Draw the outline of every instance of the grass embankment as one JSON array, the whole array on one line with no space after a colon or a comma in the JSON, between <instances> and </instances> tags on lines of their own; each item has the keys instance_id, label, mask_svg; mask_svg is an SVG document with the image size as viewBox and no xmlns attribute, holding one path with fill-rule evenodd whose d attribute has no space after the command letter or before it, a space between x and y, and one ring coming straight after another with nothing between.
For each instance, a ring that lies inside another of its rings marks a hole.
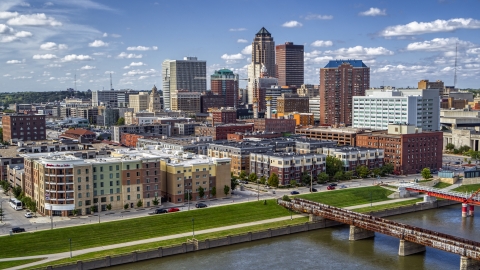
<instances>
[{"instance_id":1,"label":"grass embankment","mask_svg":"<svg viewBox=\"0 0 480 270\"><path fill-rule=\"evenodd\" d=\"M438 183L432 187L442 189L448 187L452 185L452 184L441 182Z\"/></svg>"},{"instance_id":2,"label":"grass embankment","mask_svg":"<svg viewBox=\"0 0 480 270\"><path fill-rule=\"evenodd\" d=\"M9 268L23 265L31 263L42 260L44 259L28 259L26 260L10 261L4 262L0 262L0 269L5 269Z\"/></svg>"},{"instance_id":3,"label":"grass embankment","mask_svg":"<svg viewBox=\"0 0 480 270\"><path fill-rule=\"evenodd\" d=\"M31 233L24 233L9 237L0 237L0 247L10 247L1 251L0 258L49 254L69 251L69 239L72 238L72 250L77 250L150 238L170 235L192 231L192 217L194 220L195 230L201 230L274 218L291 215L288 210L276 204L276 200L268 200L265 206L262 201L238 204L174 213L150 216L120 221L108 222L104 223L42 231Z\"/></svg>"},{"instance_id":4,"label":"grass embankment","mask_svg":"<svg viewBox=\"0 0 480 270\"><path fill-rule=\"evenodd\" d=\"M478 190L479 188L480 190L480 184L474 184L470 185L463 185L458 187L452 190L462 192L473 192Z\"/></svg>"},{"instance_id":5,"label":"grass embankment","mask_svg":"<svg viewBox=\"0 0 480 270\"><path fill-rule=\"evenodd\" d=\"M388 196L395 192L378 186L374 186L372 187L368 187L336 190L325 192L314 193L303 195L299 195L298 197L326 204L337 207L345 207L357 205L366 204L372 202L377 202L389 200Z\"/></svg>"},{"instance_id":6,"label":"grass embankment","mask_svg":"<svg viewBox=\"0 0 480 270\"><path fill-rule=\"evenodd\" d=\"M373 206L371 207L365 207L354 209L352 209L352 211L360 213L364 213L378 211L382 210L395 208L405 206L415 205L418 201L419 202L423 201L423 199L413 199L411 200L407 200L399 202L387 204Z\"/></svg>"},{"instance_id":7,"label":"grass embankment","mask_svg":"<svg viewBox=\"0 0 480 270\"><path fill-rule=\"evenodd\" d=\"M35 269L48 266L75 262L81 260L85 260L128 253L136 251L152 249L185 243L187 239L191 239L191 237L183 237L174 239L139 245L132 246L108 250L93 253L89 253L72 257L74 258L67 258L39 265L26 269ZM215 238L244 233L276 228L289 225L293 225L308 222L308 217L302 217L291 220L287 220L278 222L249 226L232 230L215 232L206 234L196 235L195 238L200 241L202 240Z\"/></svg>"}]
</instances>

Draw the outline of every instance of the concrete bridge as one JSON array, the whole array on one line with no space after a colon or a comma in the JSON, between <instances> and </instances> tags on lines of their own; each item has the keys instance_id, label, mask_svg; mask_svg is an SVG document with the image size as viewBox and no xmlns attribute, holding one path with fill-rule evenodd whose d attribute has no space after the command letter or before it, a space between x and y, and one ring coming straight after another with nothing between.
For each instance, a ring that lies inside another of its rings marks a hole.
<instances>
[{"instance_id":1,"label":"concrete bridge","mask_svg":"<svg viewBox=\"0 0 480 270\"><path fill-rule=\"evenodd\" d=\"M289 202L278 199L278 204L297 212L307 213L310 214L310 220L320 222L325 219L331 220L350 225L350 232L349 239L354 241L374 237L376 232L395 237L400 239L399 252L399 256L405 256L426 251L426 246L456 254L461 255L460 266L460 270L476 270L480 269L480 243L473 241L417 227L359 213L348 210L314 202L298 198L294 198Z\"/></svg>"}]
</instances>

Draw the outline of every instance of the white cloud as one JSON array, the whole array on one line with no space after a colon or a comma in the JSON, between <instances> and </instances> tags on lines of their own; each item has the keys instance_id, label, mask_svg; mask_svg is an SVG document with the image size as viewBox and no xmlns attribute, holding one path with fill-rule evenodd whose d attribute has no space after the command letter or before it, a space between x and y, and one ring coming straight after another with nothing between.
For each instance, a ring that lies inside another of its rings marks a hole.
<instances>
[{"instance_id":1,"label":"white cloud","mask_svg":"<svg viewBox=\"0 0 480 270\"><path fill-rule=\"evenodd\" d=\"M141 76L137 79L141 80L149 78L149 76Z\"/></svg>"},{"instance_id":2,"label":"white cloud","mask_svg":"<svg viewBox=\"0 0 480 270\"><path fill-rule=\"evenodd\" d=\"M17 17L9 19L6 23L10 25L23 26L62 26L62 23L56 20L52 17L48 17L43 13L36 13L38 14L21 15Z\"/></svg>"},{"instance_id":3,"label":"white cloud","mask_svg":"<svg viewBox=\"0 0 480 270\"><path fill-rule=\"evenodd\" d=\"M386 9L380 10L382 9L371 7L369 10L362 12L359 13L360 16L386 16Z\"/></svg>"},{"instance_id":4,"label":"white cloud","mask_svg":"<svg viewBox=\"0 0 480 270\"><path fill-rule=\"evenodd\" d=\"M412 51L420 50L427 51L443 51L454 50L457 44L462 47L471 47L475 45L471 42L459 40L458 38L435 38L430 41L416 42L408 44L406 48L407 50Z\"/></svg>"},{"instance_id":5,"label":"white cloud","mask_svg":"<svg viewBox=\"0 0 480 270\"><path fill-rule=\"evenodd\" d=\"M15 32L15 37L23 38L26 37L30 37L34 35L30 32L26 31L21 31L16 33Z\"/></svg>"},{"instance_id":6,"label":"white cloud","mask_svg":"<svg viewBox=\"0 0 480 270\"><path fill-rule=\"evenodd\" d=\"M48 6L52 6L55 5L51 2L47 2L43 5Z\"/></svg>"},{"instance_id":7,"label":"white cloud","mask_svg":"<svg viewBox=\"0 0 480 270\"><path fill-rule=\"evenodd\" d=\"M5 62L7 63L5 64L19 64L23 62L19 60L9 60Z\"/></svg>"},{"instance_id":8,"label":"white cloud","mask_svg":"<svg viewBox=\"0 0 480 270\"><path fill-rule=\"evenodd\" d=\"M5 74L2 76L7 77L11 77L11 75L9 74Z\"/></svg>"},{"instance_id":9,"label":"white cloud","mask_svg":"<svg viewBox=\"0 0 480 270\"><path fill-rule=\"evenodd\" d=\"M45 54L41 55L35 55L34 54L33 59L38 60L50 60L59 58L55 55L51 54Z\"/></svg>"},{"instance_id":10,"label":"white cloud","mask_svg":"<svg viewBox=\"0 0 480 270\"><path fill-rule=\"evenodd\" d=\"M111 34L111 37L118 38L122 37L121 36L120 34Z\"/></svg>"},{"instance_id":11,"label":"white cloud","mask_svg":"<svg viewBox=\"0 0 480 270\"><path fill-rule=\"evenodd\" d=\"M0 19L8 19L13 18L18 16L20 14L17 12L13 12L3 11L1 12L0 13Z\"/></svg>"},{"instance_id":12,"label":"white cloud","mask_svg":"<svg viewBox=\"0 0 480 270\"><path fill-rule=\"evenodd\" d=\"M142 54L136 55L138 54L128 54L124 52L120 53L117 57L117 58L124 59L141 58L143 57Z\"/></svg>"},{"instance_id":13,"label":"white cloud","mask_svg":"<svg viewBox=\"0 0 480 270\"><path fill-rule=\"evenodd\" d=\"M0 24L0 34L12 34L14 32L13 28L10 27L4 24Z\"/></svg>"},{"instance_id":14,"label":"white cloud","mask_svg":"<svg viewBox=\"0 0 480 270\"><path fill-rule=\"evenodd\" d=\"M158 72L154 69L145 70L141 70L137 69L138 70L134 70L128 71L129 72L123 74L123 76L129 76L146 75L151 75L156 73Z\"/></svg>"},{"instance_id":15,"label":"white cloud","mask_svg":"<svg viewBox=\"0 0 480 270\"><path fill-rule=\"evenodd\" d=\"M429 33L445 32L449 32L454 31L460 29L480 29L480 20L476 20L471 18L454 18L456 19L444 20L437 20L430 22L416 22L416 21L403 25L390 26L380 32L380 35L386 37L391 37L411 35L417 35Z\"/></svg>"},{"instance_id":16,"label":"white cloud","mask_svg":"<svg viewBox=\"0 0 480 270\"><path fill-rule=\"evenodd\" d=\"M128 69L132 67L145 66L146 64L142 62L131 62L130 65L124 67L124 69Z\"/></svg>"},{"instance_id":17,"label":"white cloud","mask_svg":"<svg viewBox=\"0 0 480 270\"><path fill-rule=\"evenodd\" d=\"M19 80L20 78L20 80L27 79L32 79L32 77L30 76L26 77L28 76L20 76L12 78L15 80Z\"/></svg>"},{"instance_id":18,"label":"white cloud","mask_svg":"<svg viewBox=\"0 0 480 270\"><path fill-rule=\"evenodd\" d=\"M249 42L245 39L238 39L237 42L240 43L246 43Z\"/></svg>"},{"instance_id":19,"label":"white cloud","mask_svg":"<svg viewBox=\"0 0 480 270\"><path fill-rule=\"evenodd\" d=\"M472 48L474 49L468 49L467 52L466 50L467 54L480 54L480 48Z\"/></svg>"},{"instance_id":20,"label":"white cloud","mask_svg":"<svg viewBox=\"0 0 480 270\"><path fill-rule=\"evenodd\" d=\"M401 72L401 74L406 74L409 72L421 73L426 72L434 68L430 66L423 66L419 65L407 66L400 64L398 65L386 65L382 67L378 68L373 71L374 73L395 72Z\"/></svg>"},{"instance_id":21,"label":"white cloud","mask_svg":"<svg viewBox=\"0 0 480 270\"><path fill-rule=\"evenodd\" d=\"M109 73L114 74L116 73L113 71L105 71L104 75L105 74L111 74Z\"/></svg>"},{"instance_id":22,"label":"white cloud","mask_svg":"<svg viewBox=\"0 0 480 270\"><path fill-rule=\"evenodd\" d=\"M0 37L0 43L6 43L14 41L18 39L17 37L13 36L4 36Z\"/></svg>"},{"instance_id":23,"label":"white cloud","mask_svg":"<svg viewBox=\"0 0 480 270\"><path fill-rule=\"evenodd\" d=\"M306 52L304 53L304 57L315 57L320 55L321 53L321 51L315 50L311 52Z\"/></svg>"},{"instance_id":24,"label":"white cloud","mask_svg":"<svg viewBox=\"0 0 480 270\"><path fill-rule=\"evenodd\" d=\"M103 37L108 37L108 34L107 33L103 33Z\"/></svg>"},{"instance_id":25,"label":"white cloud","mask_svg":"<svg viewBox=\"0 0 480 270\"><path fill-rule=\"evenodd\" d=\"M252 52L252 45L249 45L245 47L241 52L241 53L246 55L250 54L251 56Z\"/></svg>"},{"instance_id":26,"label":"white cloud","mask_svg":"<svg viewBox=\"0 0 480 270\"><path fill-rule=\"evenodd\" d=\"M238 31L245 31L248 29L244 28L232 28L228 30L231 31L235 31L233 32Z\"/></svg>"},{"instance_id":27,"label":"white cloud","mask_svg":"<svg viewBox=\"0 0 480 270\"><path fill-rule=\"evenodd\" d=\"M70 54L72 55L68 55L63 58L62 61L66 62L73 61L84 61L93 60L95 59L88 55L82 55Z\"/></svg>"},{"instance_id":28,"label":"white cloud","mask_svg":"<svg viewBox=\"0 0 480 270\"><path fill-rule=\"evenodd\" d=\"M293 28L298 27L302 27L303 25L303 24L297 21L296 21L292 20L294 21L289 21L284 23L282 26L282 27Z\"/></svg>"},{"instance_id":29,"label":"white cloud","mask_svg":"<svg viewBox=\"0 0 480 270\"><path fill-rule=\"evenodd\" d=\"M316 47L329 47L333 45L333 42L329 40L323 41L325 40L318 40L314 41L311 45L311 46Z\"/></svg>"},{"instance_id":30,"label":"white cloud","mask_svg":"<svg viewBox=\"0 0 480 270\"><path fill-rule=\"evenodd\" d=\"M356 46L354 47L346 48L342 48L337 50L329 51L325 51L325 54L330 55L334 55L338 58L355 59L359 59L363 57L367 57L387 55L391 55L395 54L391 51L383 47L373 47L369 48L360 46Z\"/></svg>"},{"instance_id":31,"label":"white cloud","mask_svg":"<svg viewBox=\"0 0 480 270\"><path fill-rule=\"evenodd\" d=\"M89 47L104 47L108 46L108 43L106 43L101 40L96 40L93 42L88 44Z\"/></svg>"},{"instance_id":32,"label":"white cloud","mask_svg":"<svg viewBox=\"0 0 480 270\"><path fill-rule=\"evenodd\" d=\"M25 7L30 7L30 4L26 2L23 2L18 5Z\"/></svg>"},{"instance_id":33,"label":"white cloud","mask_svg":"<svg viewBox=\"0 0 480 270\"><path fill-rule=\"evenodd\" d=\"M236 54L229 55L227 54L225 54L220 57L224 60L240 60L245 58L245 56L240 53Z\"/></svg>"},{"instance_id":34,"label":"white cloud","mask_svg":"<svg viewBox=\"0 0 480 270\"><path fill-rule=\"evenodd\" d=\"M91 70L96 68L97 67L93 66L86 65L80 68L82 70Z\"/></svg>"},{"instance_id":35,"label":"white cloud","mask_svg":"<svg viewBox=\"0 0 480 270\"><path fill-rule=\"evenodd\" d=\"M326 15L314 14L310 14L304 17L306 18L304 19L309 20L329 20L333 19L333 16L331 15Z\"/></svg>"},{"instance_id":36,"label":"white cloud","mask_svg":"<svg viewBox=\"0 0 480 270\"><path fill-rule=\"evenodd\" d=\"M63 66L61 64L51 63L53 64L49 64L44 67L50 68L50 67L54 68L58 68Z\"/></svg>"},{"instance_id":37,"label":"white cloud","mask_svg":"<svg viewBox=\"0 0 480 270\"><path fill-rule=\"evenodd\" d=\"M103 52L96 52L94 53L93 54L93 55L97 56L101 56L106 54Z\"/></svg>"},{"instance_id":38,"label":"white cloud","mask_svg":"<svg viewBox=\"0 0 480 270\"><path fill-rule=\"evenodd\" d=\"M137 46L135 47L127 47L127 50L132 51L143 51L154 50L158 50L158 47L156 46L149 47L141 46Z\"/></svg>"}]
</instances>

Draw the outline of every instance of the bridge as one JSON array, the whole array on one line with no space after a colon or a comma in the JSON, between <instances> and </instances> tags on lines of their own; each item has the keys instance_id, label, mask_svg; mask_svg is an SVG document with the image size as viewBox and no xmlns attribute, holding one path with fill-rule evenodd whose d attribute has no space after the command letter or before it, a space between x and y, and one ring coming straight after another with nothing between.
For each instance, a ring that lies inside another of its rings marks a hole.
<instances>
[{"instance_id":1,"label":"bridge","mask_svg":"<svg viewBox=\"0 0 480 270\"><path fill-rule=\"evenodd\" d=\"M407 190L422 193L424 193L429 196L434 197L446 199L454 201L462 202L462 217L474 216L474 205L480 205L480 193L479 195L480 190L470 193L465 193L454 191L446 191L441 189L423 186L418 185L410 185L404 186Z\"/></svg>"},{"instance_id":2,"label":"bridge","mask_svg":"<svg viewBox=\"0 0 480 270\"><path fill-rule=\"evenodd\" d=\"M399 256L405 256L426 251L426 246L456 254L461 255L460 266L460 270L480 269L480 242L477 242L462 238L433 231L372 216L354 212L348 210L306 200L299 198L294 198L289 202L278 199L278 204L297 212L307 213L310 214L310 220L319 222L323 220L331 220L350 225L350 229L349 240L359 240L374 237L376 232L395 237L400 239L399 252Z\"/></svg>"}]
</instances>

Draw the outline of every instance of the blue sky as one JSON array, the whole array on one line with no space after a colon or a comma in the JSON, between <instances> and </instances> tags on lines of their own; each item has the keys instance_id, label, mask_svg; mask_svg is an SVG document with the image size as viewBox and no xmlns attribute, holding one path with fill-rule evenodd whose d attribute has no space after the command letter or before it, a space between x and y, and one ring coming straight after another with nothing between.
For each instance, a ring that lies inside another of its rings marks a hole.
<instances>
[{"instance_id":1,"label":"blue sky","mask_svg":"<svg viewBox=\"0 0 480 270\"><path fill-rule=\"evenodd\" d=\"M194 56L207 61L207 77L216 69L229 68L246 78L246 66L250 60L250 46L256 31L265 26L278 45L288 41L305 45L305 83L319 84L318 70L332 59L362 59L371 69L371 86L390 85L399 87L414 86L421 79L442 80L448 85L453 85L455 53L455 44L458 44L458 57L457 86L461 88L480 88L480 0L460 1L437 0L405 1L326 1L242 0L238 1L180 0L170 1L152 0L107 0L103 1L85 0L47 0L43 1L15 0L0 0L0 91L37 91L62 90L73 86L76 74L78 90L109 88L109 73L112 72L114 89L151 89L154 83L161 87L161 62L166 59L181 59L185 56Z\"/></svg>"}]
</instances>

